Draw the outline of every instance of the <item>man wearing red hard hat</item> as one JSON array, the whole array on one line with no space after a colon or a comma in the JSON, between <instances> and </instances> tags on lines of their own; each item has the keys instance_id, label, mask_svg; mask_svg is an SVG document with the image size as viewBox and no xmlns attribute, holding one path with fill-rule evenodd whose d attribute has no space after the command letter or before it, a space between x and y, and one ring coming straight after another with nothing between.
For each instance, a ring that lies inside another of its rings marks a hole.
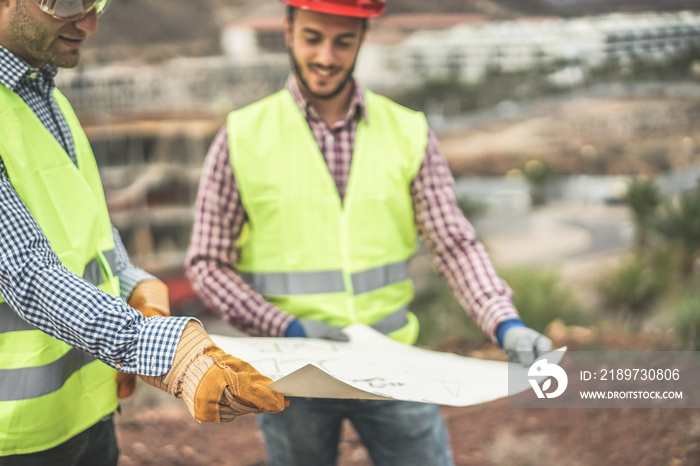
<instances>
[{"instance_id":1,"label":"man wearing red hard hat","mask_svg":"<svg viewBox=\"0 0 700 466\"><path fill-rule=\"evenodd\" d=\"M419 329L418 319L409 309L414 294L407 267L420 237L461 304L487 335L504 348L512 360L529 366L537 356L551 350L551 340L524 325L513 305L511 290L497 275L475 231L456 205L453 180L434 134L428 128L425 117L362 88L353 78L354 66L368 26L367 19L384 13L385 0L282 0L289 5L284 29L293 72L282 91L230 114L227 123L211 144L205 163L196 206L194 229L187 257L187 273L200 297L236 326L253 335L347 339L343 327L360 322L406 344L415 344ZM447 432L437 405L396 401L294 398L284 413L260 415L258 419L265 436L270 465L335 465L342 422L351 421L376 465L453 465Z\"/></svg>"}]
</instances>

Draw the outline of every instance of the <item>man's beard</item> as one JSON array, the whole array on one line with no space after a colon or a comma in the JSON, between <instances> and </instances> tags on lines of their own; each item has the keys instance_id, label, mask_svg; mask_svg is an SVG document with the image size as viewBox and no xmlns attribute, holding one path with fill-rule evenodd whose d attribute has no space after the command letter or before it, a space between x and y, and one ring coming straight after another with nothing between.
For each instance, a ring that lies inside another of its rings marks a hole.
<instances>
[{"instance_id":1,"label":"man's beard","mask_svg":"<svg viewBox=\"0 0 700 466\"><path fill-rule=\"evenodd\" d=\"M329 93L323 94L314 93L311 89L308 83L304 78L301 71L301 67L293 55L291 48L287 48L290 61L294 70L295 76L309 95L314 98L324 100L328 100L337 96L345 87L352 78L356 63L356 59L352 64L345 77L338 86Z\"/></svg>"}]
</instances>

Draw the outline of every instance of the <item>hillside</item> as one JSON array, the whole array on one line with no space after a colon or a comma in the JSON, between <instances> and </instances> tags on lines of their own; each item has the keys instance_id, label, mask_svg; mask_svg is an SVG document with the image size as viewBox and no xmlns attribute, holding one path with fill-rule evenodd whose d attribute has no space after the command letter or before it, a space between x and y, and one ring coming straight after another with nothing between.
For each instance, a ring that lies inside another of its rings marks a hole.
<instances>
[{"instance_id":1,"label":"hillside","mask_svg":"<svg viewBox=\"0 0 700 466\"><path fill-rule=\"evenodd\" d=\"M284 5L280 0L199 0L195 2L188 0L121 0L112 4L100 22L100 32L89 40L85 49L85 63L135 59L156 60L177 56L197 56L218 54L220 29L224 25L248 16L279 14L283 13ZM523 16L559 16L566 17L621 12L695 10L700 9L700 3L696 0L430 0L388 0L387 14L414 13L478 13L494 19L510 19Z\"/></svg>"},{"instance_id":2,"label":"hillside","mask_svg":"<svg viewBox=\"0 0 700 466\"><path fill-rule=\"evenodd\" d=\"M527 160L538 158L549 162L558 174L623 175L655 175L670 170L681 170L700 161L700 134L695 123L700 116L700 104L697 97L661 98L655 96L629 95L611 93L606 96L584 95L576 99L542 99L533 103L516 119L497 118L454 131L440 134L441 145L455 176L502 176L512 169L522 168Z\"/></svg>"}]
</instances>

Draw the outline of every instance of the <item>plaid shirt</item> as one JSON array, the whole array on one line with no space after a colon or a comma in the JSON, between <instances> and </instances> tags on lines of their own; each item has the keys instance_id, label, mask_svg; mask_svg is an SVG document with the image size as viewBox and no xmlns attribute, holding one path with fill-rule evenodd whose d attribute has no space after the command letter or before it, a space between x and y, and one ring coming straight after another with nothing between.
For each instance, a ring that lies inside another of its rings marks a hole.
<instances>
[{"instance_id":1,"label":"plaid shirt","mask_svg":"<svg viewBox=\"0 0 700 466\"><path fill-rule=\"evenodd\" d=\"M147 319L127 305L124 300L103 293L63 267L38 224L15 191L0 159L0 294L16 312L32 325L53 337L96 356L104 362L123 371L148 375L161 375L169 369L181 332L188 319L180 318L167 319L157 318ZM4 48L0 46L0 83L20 96L49 131L63 147L75 164L76 160L72 137L66 121L53 98L54 78L59 68L47 64L38 70L33 68ZM115 273L121 280L120 296L127 299L137 282L154 277L132 265L117 231L113 227L116 261Z\"/></svg>"},{"instance_id":2,"label":"plaid shirt","mask_svg":"<svg viewBox=\"0 0 700 466\"><path fill-rule=\"evenodd\" d=\"M236 241L247 218L229 160L227 132L225 126L214 139L206 158L195 209L195 222L187 257L187 273L195 288L208 306L221 312L230 322L248 333L259 335L282 336L294 317L272 305L240 278L235 271L237 256ZM430 130L424 162L410 187L418 233L432 255L435 267L443 274L461 304L486 333L493 338L496 327L505 320L519 318L512 302L512 292L496 273L473 228L458 208L455 200L453 179L434 134ZM294 76L289 77L286 86L307 122L337 186L339 194L343 200L348 181L358 120L366 118L363 91L356 83L352 102L344 119L329 127L301 92Z\"/></svg>"}]
</instances>

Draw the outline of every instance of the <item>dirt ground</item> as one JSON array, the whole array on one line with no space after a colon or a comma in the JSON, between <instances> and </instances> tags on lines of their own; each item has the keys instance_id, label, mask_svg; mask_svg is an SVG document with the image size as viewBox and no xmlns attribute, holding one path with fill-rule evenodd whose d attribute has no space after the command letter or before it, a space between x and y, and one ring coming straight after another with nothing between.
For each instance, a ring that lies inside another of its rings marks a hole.
<instances>
[{"instance_id":1,"label":"dirt ground","mask_svg":"<svg viewBox=\"0 0 700 466\"><path fill-rule=\"evenodd\" d=\"M668 409L509 409L504 399L483 405L464 408L443 407L457 465L631 465L700 465L700 411ZM130 420L128 414L120 418L118 434L122 452L122 465L202 465L261 466L266 464L262 435L253 416L241 417L229 425L197 424L181 405L163 405L152 409L141 411ZM359 466L372 464L356 436L350 429L346 429L340 447L339 466Z\"/></svg>"},{"instance_id":2,"label":"dirt ground","mask_svg":"<svg viewBox=\"0 0 700 466\"><path fill-rule=\"evenodd\" d=\"M568 466L598 465L675 466L700 464L700 409L543 409L509 408L507 400L501 399L485 404L464 408L442 407L449 432L456 465L495 466L555 465ZM184 405L141 383L135 395L124 401L121 414L117 419L123 466L152 465L262 466L266 464L263 438L254 415L241 417L229 424L199 424L191 418ZM648 336L617 334L590 335L584 333L585 343L620 349L659 349L660 345ZM353 429L348 425L344 430L340 447L339 466L363 466L372 464ZM556 346L568 345L571 349L580 348L581 334L561 330L551 334ZM469 354L476 357L502 358L502 352L495 347L486 346ZM460 352L458 342L445 349Z\"/></svg>"}]
</instances>

